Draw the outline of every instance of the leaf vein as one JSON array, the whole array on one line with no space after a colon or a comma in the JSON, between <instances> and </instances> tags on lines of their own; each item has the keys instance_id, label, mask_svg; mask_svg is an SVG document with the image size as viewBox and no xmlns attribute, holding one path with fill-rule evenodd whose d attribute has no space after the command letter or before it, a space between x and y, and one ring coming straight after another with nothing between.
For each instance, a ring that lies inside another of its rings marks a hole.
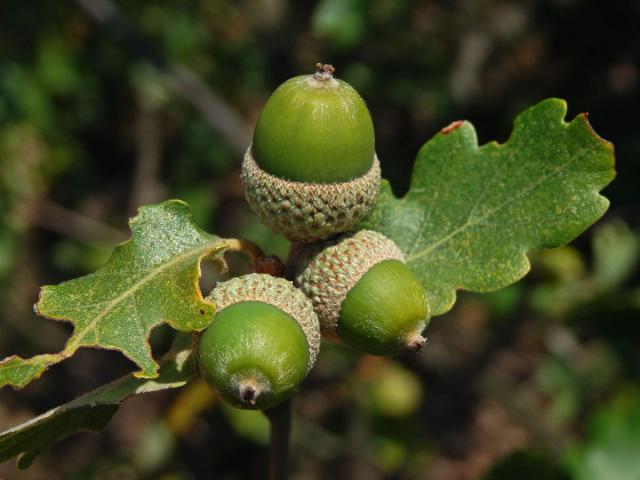
<instances>
[{"instance_id":1,"label":"leaf vein","mask_svg":"<svg viewBox=\"0 0 640 480\"><path fill-rule=\"evenodd\" d=\"M516 194L482 216L478 217L474 220L467 219L464 223L445 236L425 248L421 252L408 256L407 262L412 262L421 258L431 253L431 252L466 230L466 229L484 221L506 206L510 204L533 191L547 180L563 171L582 157L582 151L574 156L571 161L563 163L549 173L543 175Z\"/></svg>"},{"instance_id":2,"label":"leaf vein","mask_svg":"<svg viewBox=\"0 0 640 480\"><path fill-rule=\"evenodd\" d=\"M78 347L83 339L91 330L95 330L96 324L106 316L122 302L136 292L143 286L148 283L169 268L191 257L201 255L211 248L212 244L208 243L205 245L192 249L153 269L129 288L109 302L107 307L95 317L91 321L87 326L78 333L74 333L74 335L67 345L65 349L68 353L75 351Z\"/></svg>"}]
</instances>

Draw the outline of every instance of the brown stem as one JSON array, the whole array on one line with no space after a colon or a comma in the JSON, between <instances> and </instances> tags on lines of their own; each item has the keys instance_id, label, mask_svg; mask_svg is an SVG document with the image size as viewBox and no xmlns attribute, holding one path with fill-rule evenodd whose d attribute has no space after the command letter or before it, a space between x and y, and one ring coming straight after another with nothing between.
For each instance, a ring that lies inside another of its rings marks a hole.
<instances>
[{"instance_id":1,"label":"brown stem","mask_svg":"<svg viewBox=\"0 0 640 480\"><path fill-rule=\"evenodd\" d=\"M162 125L158 106L146 98L141 92L138 96L138 112L135 131L137 154L136 165L134 171L130 202L130 211L134 212L139 205L154 203L164 198L164 190L159 178L159 172L162 159L162 144L163 140Z\"/></svg>"},{"instance_id":2,"label":"brown stem","mask_svg":"<svg viewBox=\"0 0 640 480\"><path fill-rule=\"evenodd\" d=\"M285 271L285 267L281 260L276 256L269 255L259 258L254 264L253 269L255 273L263 273L271 275L277 277L284 277Z\"/></svg>"},{"instance_id":3,"label":"brown stem","mask_svg":"<svg viewBox=\"0 0 640 480\"><path fill-rule=\"evenodd\" d=\"M128 238L127 233L110 226L83 214L69 209L50 201L45 200L34 205L30 219L32 224L36 225L66 236L83 242L110 245L124 241Z\"/></svg>"},{"instance_id":4,"label":"brown stem","mask_svg":"<svg viewBox=\"0 0 640 480\"><path fill-rule=\"evenodd\" d=\"M269 480L286 480L288 476L288 468L289 446L291 422L291 400L289 399L273 408L263 411L269 420L271 429L269 451Z\"/></svg>"},{"instance_id":5,"label":"brown stem","mask_svg":"<svg viewBox=\"0 0 640 480\"><path fill-rule=\"evenodd\" d=\"M251 141L252 134L251 129L242 116L219 96L209 89L207 85L194 71L183 65L171 63L164 54L151 40L141 33L126 19L120 13L116 4L111 0L75 0L89 15L112 33L123 41L125 46L136 56L151 65L162 75L169 86L191 104L194 109L202 114L210 126L225 137L237 153L242 155Z\"/></svg>"},{"instance_id":6,"label":"brown stem","mask_svg":"<svg viewBox=\"0 0 640 480\"><path fill-rule=\"evenodd\" d=\"M263 273L278 277L284 276L284 265L278 257L271 255L267 256L258 245L251 241L240 239L232 238L223 240L227 245L227 250L239 252L246 254L251 258L252 268L255 273Z\"/></svg>"},{"instance_id":7,"label":"brown stem","mask_svg":"<svg viewBox=\"0 0 640 480\"><path fill-rule=\"evenodd\" d=\"M234 251L244 253L248 255L251 259L252 263L254 263L262 257L264 257L264 253L260 247L253 242L243 239L229 238L222 241L228 245L227 250Z\"/></svg>"}]
</instances>

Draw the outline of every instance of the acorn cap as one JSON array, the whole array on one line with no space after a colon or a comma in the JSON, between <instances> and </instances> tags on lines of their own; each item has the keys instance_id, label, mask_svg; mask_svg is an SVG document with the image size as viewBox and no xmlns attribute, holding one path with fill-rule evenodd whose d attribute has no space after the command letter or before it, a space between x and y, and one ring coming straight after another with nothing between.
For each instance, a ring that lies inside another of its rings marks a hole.
<instances>
[{"instance_id":1,"label":"acorn cap","mask_svg":"<svg viewBox=\"0 0 640 480\"><path fill-rule=\"evenodd\" d=\"M286 180L272 175L260 168L253 157L250 146L244 157L241 176L247 201L262 221L275 231L284 235L291 241L304 242L312 242L325 239L335 234L348 230L358 223L368 213L375 202L379 191L381 174L379 160L375 155L371 168L363 175L347 182L337 183L309 183Z\"/></svg>"},{"instance_id":2,"label":"acorn cap","mask_svg":"<svg viewBox=\"0 0 640 480\"><path fill-rule=\"evenodd\" d=\"M391 240L378 232L367 230L361 230L354 234L344 235L326 242L311 245L295 244L291 250L289 264L295 266L294 282L312 302L319 319L323 334L336 336L337 325L341 306L349 292L367 271L377 264L385 260L398 260L404 263L404 255L398 246Z\"/></svg>"},{"instance_id":3,"label":"acorn cap","mask_svg":"<svg viewBox=\"0 0 640 480\"><path fill-rule=\"evenodd\" d=\"M253 273L222 282L210 293L207 299L214 301L218 312L232 305L242 302L263 302L278 308L291 317L298 323L303 331L309 346L309 359L307 367L307 372L313 367L320 348L320 331L318 319L307 297L290 282L282 278L274 277L270 275Z\"/></svg>"}]
</instances>

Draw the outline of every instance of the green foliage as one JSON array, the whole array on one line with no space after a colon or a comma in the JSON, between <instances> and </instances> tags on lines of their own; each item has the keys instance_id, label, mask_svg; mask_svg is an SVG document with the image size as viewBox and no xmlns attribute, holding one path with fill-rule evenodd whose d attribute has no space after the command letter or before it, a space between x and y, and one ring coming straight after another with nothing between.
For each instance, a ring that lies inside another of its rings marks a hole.
<instances>
[{"instance_id":1,"label":"green foliage","mask_svg":"<svg viewBox=\"0 0 640 480\"><path fill-rule=\"evenodd\" d=\"M225 403L221 403L222 412L237 434L251 441L264 445L268 444L269 438L269 423L267 419L260 411L248 410L241 410L233 407Z\"/></svg>"},{"instance_id":2,"label":"green foliage","mask_svg":"<svg viewBox=\"0 0 640 480\"><path fill-rule=\"evenodd\" d=\"M17 238L28 228L28 221L25 217L22 205L31 203L42 191L46 176L43 171L43 164L50 153L42 137L37 130L27 123L17 123L0 130L0 282L4 279L8 274L19 245Z\"/></svg>"},{"instance_id":3,"label":"green foliage","mask_svg":"<svg viewBox=\"0 0 640 480\"><path fill-rule=\"evenodd\" d=\"M637 390L625 391L597 411L589 421L587 435L584 442L568 452L566 462L575 480L598 480L605 479L628 480L636 480L640 478L640 394Z\"/></svg>"},{"instance_id":4,"label":"green foliage","mask_svg":"<svg viewBox=\"0 0 640 480\"><path fill-rule=\"evenodd\" d=\"M597 131L615 140L620 176L606 191L613 204L609 215L623 218L631 227L629 239L638 242L637 107L640 101L634 2L611 6L605 2L411 2L404 0L321 0L317 2L212 1L114 2L122 18L147 39L123 43L118 33L94 20L81 6L96 2L6 1L2 6L0 104L0 355L57 352L66 338L62 325L39 318L30 310L42 280L52 283L90 273L103 265L119 236L96 234L39 208L49 203L119 230L134 206L177 197L190 203L196 224L211 232L223 232L255 241L266 251L285 258L288 245L241 205L236 172L240 154L143 56L159 50L172 66L187 67L244 119L253 120L273 88L285 78L308 70L317 61L337 62L339 77L355 86L373 113L384 173L398 193L406 188L411 160L429 132L451 121L451 117L472 119L481 139L505 138L513 113L549 92L563 93L573 108L588 108ZM532 444L549 445L560 455L564 439L583 436L582 421L621 380L639 384L640 296L637 255L629 261L629 243L619 234L603 243L602 256L595 249L600 226L572 245L530 255L533 273L524 281L489 294L460 295L458 309L429 326L429 343L421 356L401 359L400 368L414 376L425 396L402 428L353 400L353 391L365 380L355 366L368 361L329 341L318 366L296 402L298 438L294 435L293 477L312 478L331 465L337 476L403 478L479 478L485 465L512 445L507 424L488 424L499 450L474 427L469 411L481 411L497 392L474 389L486 373L517 369L512 388L528 393L521 406L530 422L520 423ZM247 478L262 454L226 426L217 401L203 419L201 409L181 407L195 422L171 433L174 447L157 470L150 449L139 447L148 440L162 444L163 414L151 419L148 412L187 393L188 389L137 399L105 436L86 435L78 442L67 442L21 475L2 465L3 478L190 478L202 476L203 467L223 478ZM110 379L122 363L92 350L84 362L64 362L24 392L3 392L0 421L7 426L29 411L41 412L42 404L63 403L89 374ZM139 183L136 172L149 156L138 141L144 117L156 126L156 166ZM587 357L598 354L591 345L605 346L618 360L621 373L604 386L602 373ZM538 416L557 418L548 442ZM266 420L256 411L251 416L262 425L263 439L268 434ZM389 406L396 391L391 385L380 406ZM207 286L220 277L203 269ZM248 414L227 407L229 414L245 420ZM245 271L247 261L236 267L230 257L231 272ZM520 469L502 478L527 478Z\"/></svg>"},{"instance_id":5,"label":"green foliage","mask_svg":"<svg viewBox=\"0 0 640 480\"><path fill-rule=\"evenodd\" d=\"M358 43L364 35L366 30L366 26L364 15L366 9L363 0L324 0L316 7L312 20L312 32L318 36L325 38L334 44L340 49L348 49Z\"/></svg>"},{"instance_id":6,"label":"green foliage","mask_svg":"<svg viewBox=\"0 0 640 480\"><path fill-rule=\"evenodd\" d=\"M427 290L433 315L446 313L455 303L455 291L459 289L481 292L497 290L522 278L529 270L528 251L555 247L568 243L604 214L609 202L597 193L615 176L612 146L594 134L584 114L565 124L566 106L562 100L551 99L542 102L519 115L510 139L502 146L494 142L478 147L475 129L467 122L452 124L423 146L418 154L409 192L402 200L394 198L388 183L384 184L378 202L362 227L377 230L393 239L405 252L408 263L422 280Z\"/></svg>"},{"instance_id":7,"label":"green foliage","mask_svg":"<svg viewBox=\"0 0 640 480\"><path fill-rule=\"evenodd\" d=\"M0 386L10 385L14 387L21 388L25 386L33 380L39 377L53 364L63 360L64 358L62 354L42 354L26 359L16 356L11 356L0 362Z\"/></svg>"},{"instance_id":8,"label":"green foliage","mask_svg":"<svg viewBox=\"0 0 640 480\"><path fill-rule=\"evenodd\" d=\"M607 392L620 374L620 367L617 359L612 351L608 349L606 344L592 342L583 344L580 349L568 347L556 353L552 353L542 360L536 372L535 380L540 390L549 396L549 403L547 407L547 415L552 422L561 424L577 417L589 401L597 398Z\"/></svg>"},{"instance_id":9,"label":"green foliage","mask_svg":"<svg viewBox=\"0 0 640 480\"><path fill-rule=\"evenodd\" d=\"M119 350L141 368L134 376L149 378L157 376L158 367L152 356L147 340L152 329L165 321L178 331L201 331L212 321L215 306L203 298L198 285L200 274L200 263L205 257L212 256L224 249L225 245L220 239L197 228L192 222L188 205L180 201L172 200L157 205L142 207L139 214L131 220L132 239L116 247L106 265L95 273L54 286L43 286L36 308L39 314L52 319L68 321L74 323L74 332L61 353L49 355L40 355L27 360L14 356L0 362L0 385L22 386L40 375L48 366L71 356L80 347L97 347Z\"/></svg>"},{"instance_id":10,"label":"green foliage","mask_svg":"<svg viewBox=\"0 0 640 480\"><path fill-rule=\"evenodd\" d=\"M445 313L455 302L455 290L461 288L481 292L496 290L521 278L529 270L527 251L558 246L570 241L604 213L609 202L597 192L614 178L612 147L594 134L583 115L565 124L566 105L560 100L547 100L519 115L508 143L478 146L473 126L465 122L455 123L426 144L419 153L409 193L402 199L395 199L386 182L376 207L362 226L378 230L394 239L405 252L409 263L425 286L435 315ZM136 363L140 371L0 435L0 452L7 458L25 451L18 464L26 467L37 454L59 440L81 429L101 430L116 410L117 404L129 395L184 385L194 374L192 367L169 366L159 371L147 340L152 329L163 322L182 332L200 331L210 325L216 307L202 297L198 284L202 259L213 258L228 247L227 242L194 226L189 205L175 199L143 208L131 221L132 239L118 246L103 268L90 275L42 289L36 309L44 317L72 322L75 329L63 352L24 359L13 355L0 364L0 385L24 386L54 363L61 361L83 346L118 350ZM412 376L395 375L388 385L371 392L373 403L388 418L400 417L417 409L420 391ZM603 283L611 285L628 275L624 260L636 254L635 243L629 241L628 255L605 272ZM411 391L408 397L388 397L388 392L399 388ZM609 251L603 239L598 250ZM181 355L191 358L188 346ZM156 382L135 379L158 377Z\"/></svg>"},{"instance_id":11,"label":"green foliage","mask_svg":"<svg viewBox=\"0 0 640 480\"><path fill-rule=\"evenodd\" d=\"M393 360L382 358L376 358L371 360L372 365L365 373L360 383L357 393L358 401L373 414L394 418L409 417L416 413L423 398L422 389L423 387L418 377L412 372L407 370Z\"/></svg>"},{"instance_id":12,"label":"green foliage","mask_svg":"<svg viewBox=\"0 0 640 480\"><path fill-rule=\"evenodd\" d=\"M139 379L132 375L128 375L41 415L25 423L0 434L0 463L19 454L17 464L19 468L28 468L38 455L56 443L71 435L84 430L98 431L103 429L117 410L119 404L129 396L175 388L184 386L196 373L192 352L188 346L189 337L185 336L176 341L176 348L165 359L157 377L152 380Z\"/></svg>"},{"instance_id":13,"label":"green foliage","mask_svg":"<svg viewBox=\"0 0 640 480\"><path fill-rule=\"evenodd\" d=\"M594 231L593 242L593 281L601 291L613 289L619 286L632 275L640 254L640 240L635 232L624 223L620 221L613 220L600 226Z\"/></svg>"},{"instance_id":14,"label":"green foliage","mask_svg":"<svg viewBox=\"0 0 640 480\"><path fill-rule=\"evenodd\" d=\"M588 270L583 260L575 249L569 246L541 252L534 257L534 264L553 279L536 286L532 291L530 302L535 309L548 316L555 318L561 318L574 311L582 305L587 304L609 292L622 293L621 287L632 274L637 265L640 252L640 241L635 233L626 224L619 220L612 220L595 227L592 238L592 268ZM620 297L616 302L621 305L624 303Z\"/></svg>"}]
</instances>

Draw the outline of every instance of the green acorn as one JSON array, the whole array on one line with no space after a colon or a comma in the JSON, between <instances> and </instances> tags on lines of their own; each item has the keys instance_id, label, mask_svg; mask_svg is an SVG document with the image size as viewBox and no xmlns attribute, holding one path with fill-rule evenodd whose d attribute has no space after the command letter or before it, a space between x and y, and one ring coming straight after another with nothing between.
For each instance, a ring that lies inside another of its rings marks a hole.
<instances>
[{"instance_id":1,"label":"green acorn","mask_svg":"<svg viewBox=\"0 0 640 480\"><path fill-rule=\"evenodd\" d=\"M248 274L219 284L207 298L216 303L217 312L212 323L202 334L199 343L198 356L201 373L210 385L226 400L234 406L245 409L264 409L273 407L292 395L313 365L319 350L320 340L320 331L317 317L310 302L291 282L265 274Z\"/></svg>"},{"instance_id":2,"label":"green acorn","mask_svg":"<svg viewBox=\"0 0 640 480\"><path fill-rule=\"evenodd\" d=\"M376 355L392 355L409 349L419 351L426 341L422 334L429 321L429 309L424 288L413 272L406 266L402 252L393 241L378 232L364 230L353 234L348 234L326 242L314 245L296 244L292 249L290 264L294 266L295 284L311 299L324 335L337 336L346 344L358 350Z\"/></svg>"},{"instance_id":3,"label":"green acorn","mask_svg":"<svg viewBox=\"0 0 640 480\"><path fill-rule=\"evenodd\" d=\"M293 241L313 242L350 229L368 213L376 199L380 182L380 166L376 156L373 125L368 109L359 94L346 82L333 78L334 68L330 65L318 64L316 74L297 76L285 82L269 98L258 119L252 143L245 156L242 168L242 178L248 202L261 219L275 231L283 234Z\"/></svg>"}]
</instances>

